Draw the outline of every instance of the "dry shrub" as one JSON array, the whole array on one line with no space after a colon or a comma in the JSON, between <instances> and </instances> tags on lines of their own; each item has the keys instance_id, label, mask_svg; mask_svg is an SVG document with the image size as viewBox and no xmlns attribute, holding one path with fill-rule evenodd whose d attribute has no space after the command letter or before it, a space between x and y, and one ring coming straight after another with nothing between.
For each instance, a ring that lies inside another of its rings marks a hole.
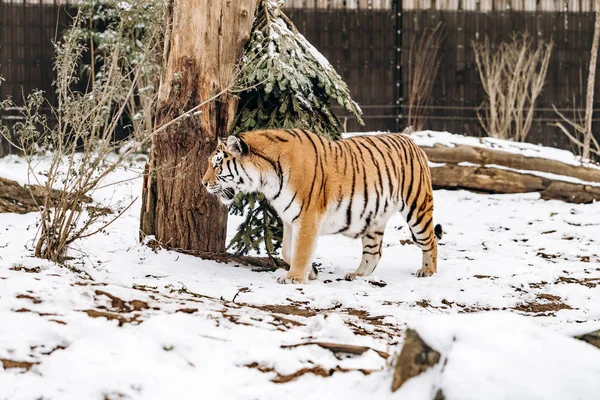
<instances>
[{"instance_id":1,"label":"dry shrub","mask_svg":"<svg viewBox=\"0 0 600 400\"><path fill-rule=\"evenodd\" d=\"M587 83L585 117L583 117L574 110L573 115L575 116L571 120L561 113L553 106L555 111L567 125L571 126L574 130L573 134L570 133L568 128L562 123L558 122L553 125L559 128L577 147L579 153L583 159L590 159L592 154L600 159L600 145L593 135L592 128L592 123L595 79L598 53L598 49L600 42L600 8L598 8L595 17L595 26L590 58L589 69ZM575 98L572 105L576 108Z\"/></svg>"},{"instance_id":2,"label":"dry shrub","mask_svg":"<svg viewBox=\"0 0 600 400\"><path fill-rule=\"evenodd\" d=\"M511 42L503 42L495 50L487 37L483 43L473 42L473 47L482 85L488 97L479 109L478 116L483 128L488 136L503 139L510 139L521 142L525 140L530 130L535 109L535 103L543 88L553 46L553 42L538 41L537 47L528 33L514 34Z\"/></svg>"},{"instance_id":3,"label":"dry shrub","mask_svg":"<svg viewBox=\"0 0 600 400\"><path fill-rule=\"evenodd\" d=\"M444 34L442 24L440 21L433 30L427 30L423 31L419 38L412 37L409 50L408 73L408 107L407 126L411 126L418 131L423 129L430 111L430 107L434 83L437 76L441 60L440 49Z\"/></svg>"},{"instance_id":4,"label":"dry shrub","mask_svg":"<svg viewBox=\"0 0 600 400\"><path fill-rule=\"evenodd\" d=\"M56 73L55 89L58 100L56 106L50 106L50 113L56 123L49 124L42 107L47 105L42 92L34 92L26 98L22 109L23 122L15 123L13 136L5 127L2 133L22 154L28 164L29 178L37 181L40 173L47 178L44 182L35 182L43 187L42 200L40 204L40 222L35 241L35 256L59 262L63 261L68 247L76 240L88 237L102 231L133 204L120 204L120 211L114 214L97 205L85 205L83 200L105 185L107 176L121 166L139 147L150 140L150 132L145 123L134 123L130 137L120 141L114 141L115 130L124 112L148 114L152 112L156 88L148 78L148 71L154 70L159 59L162 28L159 22L145 27L147 33L139 44L140 50L138 59L132 60L126 56L128 50L123 41L115 40L96 50L102 52L104 62L100 70L95 71L93 84L84 93L73 89L78 79L80 63L86 47L81 40L81 25L91 17L80 9L74 18L72 27L55 46L54 69ZM114 35L124 35L124 21L134 20L139 11L148 7L163 7L162 3L149 0L139 0L124 8L117 8L121 21L111 28ZM39 153L51 152L50 164L43 172L38 169ZM17 107L10 99L1 104L5 107ZM53 189L60 190L58 196Z\"/></svg>"},{"instance_id":5,"label":"dry shrub","mask_svg":"<svg viewBox=\"0 0 600 400\"><path fill-rule=\"evenodd\" d=\"M593 136L591 128L591 118L589 121L589 128L585 118L577 107L574 96L573 101L572 119L560 112L553 104L553 108L556 113L563 121L551 124L551 125L559 128L571 141L576 146L578 155L582 157L582 159L590 159L592 155L600 159L600 145L596 138ZM587 143L586 142L586 137L588 138ZM571 133L570 129L574 130ZM587 152L585 151L587 145Z\"/></svg>"}]
</instances>

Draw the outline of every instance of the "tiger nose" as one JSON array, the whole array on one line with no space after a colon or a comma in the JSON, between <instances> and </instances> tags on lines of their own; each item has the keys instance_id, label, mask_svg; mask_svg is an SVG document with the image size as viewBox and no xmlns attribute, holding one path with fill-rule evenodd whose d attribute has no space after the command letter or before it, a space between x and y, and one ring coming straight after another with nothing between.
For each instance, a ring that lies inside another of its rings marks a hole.
<instances>
[{"instance_id":1,"label":"tiger nose","mask_svg":"<svg viewBox=\"0 0 600 400\"><path fill-rule=\"evenodd\" d=\"M203 180L202 183L203 186L207 188L208 188L208 183L209 185L208 181Z\"/></svg>"}]
</instances>

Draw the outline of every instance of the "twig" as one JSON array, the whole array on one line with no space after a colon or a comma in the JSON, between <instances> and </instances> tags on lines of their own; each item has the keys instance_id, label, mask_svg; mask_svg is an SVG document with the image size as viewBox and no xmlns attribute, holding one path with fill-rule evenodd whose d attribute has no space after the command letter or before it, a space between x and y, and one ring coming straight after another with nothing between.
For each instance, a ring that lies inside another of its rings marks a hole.
<instances>
[{"instance_id":1,"label":"twig","mask_svg":"<svg viewBox=\"0 0 600 400\"><path fill-rule=\"evenodd\" d=\"M293 348L303 346L316 345L323 348L331 351L335 353L346 353L358 355L361 355L367 351L372 350L380 356L385 359L389 357L388 353L365 346L359 346L346 344L342 344L326 342L307 342L291 345L282 345L281 348Z\"/></svg>"}]
</instances>

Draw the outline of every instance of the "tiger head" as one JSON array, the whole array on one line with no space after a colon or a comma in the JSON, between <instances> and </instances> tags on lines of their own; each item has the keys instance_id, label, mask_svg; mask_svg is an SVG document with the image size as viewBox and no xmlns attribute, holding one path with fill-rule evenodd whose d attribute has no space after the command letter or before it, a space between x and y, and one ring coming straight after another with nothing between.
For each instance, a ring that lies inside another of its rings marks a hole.
<instances>
[{"instance_id":1,"label":"tiger head","mask_svg":"<svg viewBox=\"0 0 600 400\"><path fill-rule=\"evenodd\" d=\"M246 192L251 188L248 187L249 176L243 171L242 158L248 155L249 149L245 142L239 138L234 136L229 136L226 143L219 138L217 147L213 153L208 157L208 166L202 180L202 183L210 194L217 195L223 204L228 205L232 203L237 192Z\"/></svg>"}]
</instances>

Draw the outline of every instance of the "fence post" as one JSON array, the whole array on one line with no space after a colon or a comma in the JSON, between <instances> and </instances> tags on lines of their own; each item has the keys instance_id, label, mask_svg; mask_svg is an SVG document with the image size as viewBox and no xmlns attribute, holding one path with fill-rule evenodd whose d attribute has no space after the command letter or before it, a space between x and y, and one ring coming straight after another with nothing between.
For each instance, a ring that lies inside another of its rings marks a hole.
<instances>
[{"instance_id":1,"label":"fence post","mask_svg":"<svg viewBox=\"0 0 600 400\"><path fill-rule=\"evenodd\" d=\"M401 129L402 120L403 86L402 54L402 0L394 0L395 24L396 31L395 38L395 73L396 95L395 103L396 107L396 130L398 133Z\"/></svg>"}]
</instances>

